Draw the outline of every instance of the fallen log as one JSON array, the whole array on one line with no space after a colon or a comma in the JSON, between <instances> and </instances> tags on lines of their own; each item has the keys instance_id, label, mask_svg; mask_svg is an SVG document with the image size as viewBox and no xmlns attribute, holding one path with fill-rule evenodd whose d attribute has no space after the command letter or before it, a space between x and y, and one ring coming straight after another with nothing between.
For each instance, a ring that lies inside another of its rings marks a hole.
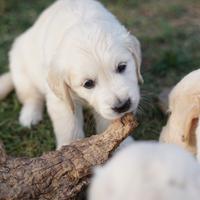
<instances>
[{"instance_id":1,"label":"fallen log","mask_svg":"<svg viewBox=\"0 0 200 200\"><path fill-rule=\"evenodd\" d=\"M61 150L53 151L36 158L17 158L9 157L5 152L2 144L0 144L0 200L68 200L76 199L76 196L81 192L82 188L88 185L92 170L93 167L105 163L112 153L127 136L137 127L137 123L131 114L127 114L123 118L113 122L104 133L92 136L72 143L72 144L62 147Z\"/></svg>"}]
</instances>

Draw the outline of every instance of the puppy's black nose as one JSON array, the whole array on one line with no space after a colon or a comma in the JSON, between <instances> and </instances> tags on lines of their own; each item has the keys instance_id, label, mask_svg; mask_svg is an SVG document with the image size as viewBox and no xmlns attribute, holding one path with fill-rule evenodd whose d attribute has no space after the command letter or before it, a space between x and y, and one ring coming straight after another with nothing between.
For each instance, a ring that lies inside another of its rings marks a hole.
<instances>
[{"instance_id":1,"label":"puppy's black nose","mask_svg":"<svg viewBox=\"0 0 200 200\"><path fill-rule=\"evenodd\" d=\"M126 100L126 101L119 104L115 107L111 108L117 113L123 113L129 110L131 105L131 100L130 99Z\"/></svg>"}]
</instances>

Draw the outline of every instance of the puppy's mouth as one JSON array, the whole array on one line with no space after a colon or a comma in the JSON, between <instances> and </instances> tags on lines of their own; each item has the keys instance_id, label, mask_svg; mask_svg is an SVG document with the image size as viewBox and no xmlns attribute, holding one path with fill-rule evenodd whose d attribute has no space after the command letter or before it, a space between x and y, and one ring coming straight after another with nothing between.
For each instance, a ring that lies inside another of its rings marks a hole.
<instances>
[{"instance_id":1,"label":"puppy's mouth","mask_svg":"<svg viewBox=\"0 0 200 200\"><path fill-rule=\"evenodd\" d=\"M129 97L128 99L121 103L121 101L119 104L112 108L113 111L118 114L122 114L125 113L130 110L132 103Z\"/></svg>"},{"instance_id":2,"label":"puppy's mouth","mask_svg":"<svg viewBox=\"0 0 200 200\"><path fill-rule=\"evenodd\" d=\"M124 103L119 103L119 104L115 106L110 108L107 112L102 113L102 116L107 119L112 120L114 120L122 117L127 113L133 113L135 114L137 110L137 106L133 103L132 103L131 99L128 99L123 102Z\"/></svg>"},{"instance_id":3,"label":"puppy's mouth","mask_svg":"<svg viewBox=\"0 0 200 200\"><path fill-rule=\"evenodd\" d=\"M135 114L136 114L138 105L136 102L132 101L131 100L129 97L128 99L124 101L125 102L119 104L115 107L112 108L112 110L114 114L121 117L122 116L127 113L132 112Z\"/></svg>"}]
</instances>

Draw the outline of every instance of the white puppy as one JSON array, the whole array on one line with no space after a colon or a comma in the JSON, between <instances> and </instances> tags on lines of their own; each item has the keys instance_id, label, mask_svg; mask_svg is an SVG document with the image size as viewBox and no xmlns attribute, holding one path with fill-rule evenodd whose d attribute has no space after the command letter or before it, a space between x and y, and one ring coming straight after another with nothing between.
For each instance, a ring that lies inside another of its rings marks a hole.
<instances>
[{"instance_id":1,"label":"white puppy","mask_svg":"<svg viewBox=\"0 0 200 200\"><path fill-rule=\"evenodd\" d=\"M174 145L170 144L148 143L136 143L128 147L115 154L114 156L105 166L97 168L89 190L89 200L166 200L199 200L200 196L200 166L196 160L189 153Z\"/></svg>"},{"instance_id":2,"label":"white puppy","mask_svg":"<svg viewBox=\"0 0 200 200\"><path fill-rule=\"evenodd\" d=\"M92 0L59 0L43 12L34 25L23 34L17 38L10 52L10 68L11 78L8 74L1 83L1 85L9 86L0 93L3 98L10 90L10 85L7 83L12 80L18 96L23 106L20 115L20 123L24 126L30 127L38 122L42 119L43 105L46 99L48 112L52 121L57 140L58 147L70 143L73 139L84 137L83 128L82 103L87 103L95 109L95 113L98 132L104 131L110 120L121 117L125 112L135 112L140 98L138 83L142 78L140 74L140 66L141 62L140 45L137 39L131 35L126 30L111 13L106 10L99 2Z\"/></svg>"}]
</instances>

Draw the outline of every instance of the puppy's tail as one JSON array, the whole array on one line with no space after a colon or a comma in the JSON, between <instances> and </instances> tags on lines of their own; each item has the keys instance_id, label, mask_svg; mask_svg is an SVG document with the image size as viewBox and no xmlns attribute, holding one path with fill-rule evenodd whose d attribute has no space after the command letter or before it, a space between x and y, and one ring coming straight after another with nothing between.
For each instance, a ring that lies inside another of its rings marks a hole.
<instances>
[{"instance_id":1,"label":"puppy's tail","mask_svg":"<svg viewBox=\"0 0 200 200\"><path fill-rule=\"evenodd\" d=\"M7 73L6 73L0 76L0 100L2 100L14 89L14 85L11 77L11 73L9 72Z\"/></svg>"}]
</instances>

